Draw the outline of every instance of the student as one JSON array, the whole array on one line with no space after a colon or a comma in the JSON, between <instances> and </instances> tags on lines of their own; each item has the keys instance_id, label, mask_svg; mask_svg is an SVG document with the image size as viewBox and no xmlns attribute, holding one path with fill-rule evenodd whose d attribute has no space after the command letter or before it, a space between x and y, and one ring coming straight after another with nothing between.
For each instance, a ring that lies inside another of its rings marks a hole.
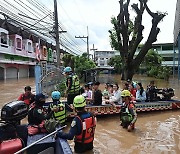
<instances>
[{"instance_id":1,"label":"student","mask_svg":"<svg viewBox=\"0 0 180 154\"><path fill-rule=\"evenodd\" d=\"M121 92L119 89L119 87L117 83L116 83L114 84L113 85L113 93L109 100L106 100L106 102L118 104L121 104L122 103Z\"/></svg>"},{"instance_id":2,"label":"student","mask_svg":"<svg viewBox=\"0 0 180 154\"><path fill-rule=\"evenodd\" d=\"M136 97L136 101L141 102L146 100L146 93L144 89L145 88L143 88L141 83L137 83L137 88Z\"/></svg>"},{"instance_id":3,"label":"student","mask_svg":"<svg viewBox=\"0 0 180 154\"><path fill-rule=\"evenodd\" d=\"M134 84L132 83L130 84L129 85L129 90L131 93L132 97L136 98L136 89L134 88Z\"/></svg>"},{"instance_id":4,"label":"student","mask_svg":"<svg viewBox=\"0 0 180 154\"><path fill-rule=\"evenodd\" d=\"M102 93L104 97L108 96L109 94L108 89L109 83L106 83L104 87L105 88Z\"/></svg>"},{"instance_id":5,"label":"student","mask_svg":"<svg viewBox=\"0 0 180 154\"><path fill-rule=\"evenodd\" d=\"M159 100L158 96L157 95L158 90L156 86L155 85L154 81L150 81L150 83L147 87L146 94L147 92L147 101L155 101Z\"/></svg>"},{"instance_id":6,"label":"student","mask_svg":"<svg viewBox=\"0 0 180 154\"><path fill-rule=\"evenodd\" d=\"M109 94L108 93L109 99L113 94L113 84L109 84L108 87L108 92Z\"/></svg>"},{"instance_id":7,"label":"student","mask_svg":"<svg viewBox=\"0 0 180 154\"><path fill-rule=\"evenodd\" d=\"M89 85L87 84L85 84L84 87L84 93L81 94L85 97L85 98L88 104L92 102L93 100L93 95L92 97L93 93L92 90L89 89Z\"/></svg>"},{"instance_id":8,"label":"student","mask_svg":"<svg viewBox=\"0 0 180 154\"><path fill-rule=\"evenodd\" d=\"M99 91L99 88L100 82L96 81L98 82L95 82L93 88L94 86L93 97L93 105L102 105L102 94L100 89Z\"/></svg>"}]
</instances>

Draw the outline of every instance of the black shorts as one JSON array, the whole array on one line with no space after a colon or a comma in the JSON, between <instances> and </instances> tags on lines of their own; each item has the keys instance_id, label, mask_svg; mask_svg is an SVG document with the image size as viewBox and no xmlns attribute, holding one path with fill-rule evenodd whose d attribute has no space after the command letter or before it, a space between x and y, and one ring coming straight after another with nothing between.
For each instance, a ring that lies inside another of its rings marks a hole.
<instances>
[{"instance_id":1,"label":"black shorts","mask_svg":"<svg viewBox=\"0 0 180 154\"><path fill-rule=\"evenodd\" d=\"M84 143L75 142L75 144L74 149L76 153L85 153L85 152L93 149L93 142L92 142L85 144L86 143L82 144Z\"/></svg>"}]
</instances>

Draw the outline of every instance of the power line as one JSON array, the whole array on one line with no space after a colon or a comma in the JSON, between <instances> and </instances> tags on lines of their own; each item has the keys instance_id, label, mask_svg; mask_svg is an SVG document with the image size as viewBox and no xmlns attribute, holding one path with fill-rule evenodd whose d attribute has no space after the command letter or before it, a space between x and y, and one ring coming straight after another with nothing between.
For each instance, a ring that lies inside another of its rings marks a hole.
<instances>
[{"instance_id":1,"label":"power line","mask_svg":"<svg viewBox=\"0 0 180 154\"><path fill-rule=\"evenodd\" d=\"M16 21L16 25L17 23L20 27L23 26L25 30L26 29L30 29L30 25L31 26L31 30L34 30L41 34L45 35L45 36L53 38L54 37L50 34L44 32L47 31L51 31L49 26L48 27L41 23L45 23L52 26L51 21L53 21L54 20L50 20L49 22L45 22L48 20L46 20L39 18L40 16L42 12L43 11L38 12L29 6L28 6L20 0L22 3L22 4L18 6L21 6L22 8L21 10L19 9L11 3L10 3L5 0L4 1L5 3L9 5L12 9L10 10L14 10L13 13L1 5L0 6L2 11L8 14L13 22ZM61 36L65 37L64 41L69 42L67 43L73 46L73 50L82 52L79 48L77 43L73 40L71 35L68 32L68 36L64 35ZM31 18L29 22L29 19L27 22L27 18L25 19L15 14L18 14L20 12L25 16L23 17L28 16L26 12L30 12L32 14L36 17L39 19L36 19L35 21L34 18ZM35 25L31 24L28 23L32 23L32 19ZM16 0L13 1L19 4ZM39 26L34 26L37 24ZM49 11L48 11L49 14L51 12ZM23 9L25 10L27 11L23 11ZM36 13L35 15L33 12L34 12ZM66 38L67 36L69 38ZM75 46L76 49L74 49ZM29 0L27 1L30 2ZM45 11L43 14L44 15ZM62 30L61 26L60 27ZM47 11L45 12L47 13ZM70 38L70 42L69 40ZM39 14L39 17L38 16Z\"/></svg>"}]
</instances>

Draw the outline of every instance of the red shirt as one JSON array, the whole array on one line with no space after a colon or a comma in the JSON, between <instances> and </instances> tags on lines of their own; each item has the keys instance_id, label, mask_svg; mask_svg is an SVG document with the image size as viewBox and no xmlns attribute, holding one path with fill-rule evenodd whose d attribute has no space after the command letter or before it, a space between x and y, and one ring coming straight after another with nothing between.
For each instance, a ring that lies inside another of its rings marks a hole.
<instances>
[{"instance_id":1,"label":"red shirt","mask_svg":"<svg viewBox=\"0 0 180 154\"><path fill-rule=\"evenodd\" d=\"M136 99L136 90L135 89L131 89L130 92Z\"/></svg>"},{"instance_id":2,"label":"red shirt","mask_svg":"<svg viewBox=\"0 0 180 154\"><path fill-rule=\"evenodd\" d=\"M27 95L24 93L20 95L18 99L19 101L23 101L28 105L30 105L33 101L34 103L34 94Z\"/></svg>"}]
</instances>

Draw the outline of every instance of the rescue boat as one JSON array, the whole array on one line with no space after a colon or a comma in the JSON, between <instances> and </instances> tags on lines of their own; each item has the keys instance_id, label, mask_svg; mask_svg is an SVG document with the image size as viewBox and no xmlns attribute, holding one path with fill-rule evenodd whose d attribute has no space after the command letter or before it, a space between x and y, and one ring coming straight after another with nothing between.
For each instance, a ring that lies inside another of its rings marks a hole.
<instances>
[{"instance_id":1,"label":"rescue boat","mask_svg":"<svg viewBox=\"0 0 180 154\"><path fill-rule=\"evenodd\" d=\"M37 132L39 133L33 135L29 135L28 125L20 125L20 121L26 117L28 112L28 108L26 104L22 101L14 101L9 103L4 106L3 107L1 111L0 130L0 154L20 154L26 152L24 153L31 154L40 154L38 153L45 154L68 154L72 154L72 151L67 141L63 139L54 137L57 131L58 131L65 127L63 127L59 128L55 131L51 133L45 133Z\"/></svg>"},{"instance_id":2,"label":"rescue boat","mask_svg":"<svg viewBox=\"0 0 180 154\"><path fill-rule=\"evenodd\" d=\"M139 112L145 112L156 111L169 110L180 109L180 101L178 100L170 100L168 101L164 101L146 102L137 102L135 103L136 111ZM86 110L95 114L96 115L109 115L116 114L120 113L121 105L115 105L113 106L109 104L104 104L106 105L101 105L97 106L89 105L86 106ZM74 112L70 112L68 116L70 117L74 117L76 115L75 110Z\"/></svg>"}]
</instances>

